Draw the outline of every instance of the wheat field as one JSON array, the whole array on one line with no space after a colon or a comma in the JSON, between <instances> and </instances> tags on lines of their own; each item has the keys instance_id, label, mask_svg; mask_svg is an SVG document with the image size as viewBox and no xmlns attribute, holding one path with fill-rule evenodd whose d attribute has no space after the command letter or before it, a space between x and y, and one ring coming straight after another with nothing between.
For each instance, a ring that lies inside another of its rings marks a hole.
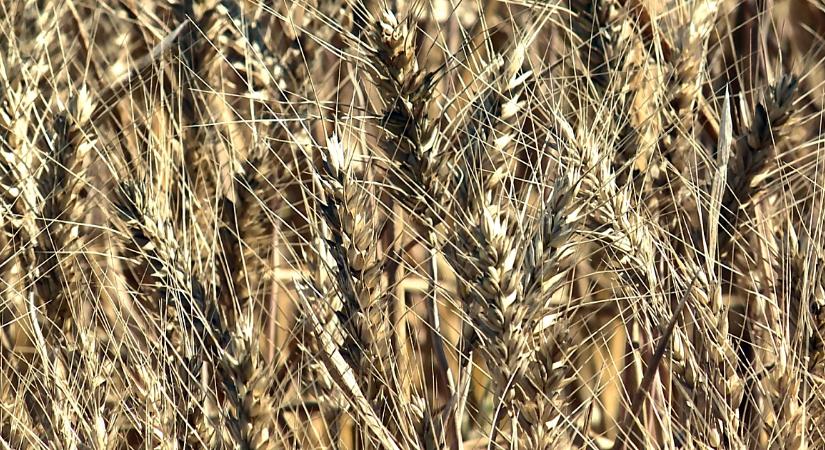
<instances>
[{"instance_id":1,"label":"wheat field","mask_svg":"<svg viewBox=\"0 0 825 450\"><path fill-rule=\"evenodd\" d=\"M0 449L613 449L825 449L825 141L825 4L818 0L180 0L4 0L0 2Z\"/></svg>"}]
</instances>

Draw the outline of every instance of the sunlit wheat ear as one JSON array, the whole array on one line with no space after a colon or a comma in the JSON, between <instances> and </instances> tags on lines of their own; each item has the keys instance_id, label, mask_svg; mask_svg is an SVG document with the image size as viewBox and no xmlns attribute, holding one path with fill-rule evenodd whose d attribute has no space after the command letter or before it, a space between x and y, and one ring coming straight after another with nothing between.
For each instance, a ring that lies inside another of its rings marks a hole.
<instances>
[{"instance_id":1,"label":"sunlit wheat ear","mask_svg":"<svg viewBox=\"0 0 825 450\"><path fill-rule=\"evenodd\" d=\"M390 180L396 188L394 192L415 215L421 214L435 222L443 220L444 211L438 209L450 199L447 190L447 159L437 118L431 116L436 73L419 67L416 43L416 29L410 29L410 21L399 22L399 18L391 10L385 10L368 24L361 40L353 46L367 58L367 70L371 80L375 83L381 104L380 117L378 124L380 132L379 145L391 161Z\"/></svg>"},{"instance_id":2,"label":"sunlit wheat ear","mask_svg":"<svg viewBox=\"0 0 825 450\"><path fill-rule=\"evenodd\" d=\"M462 204L472 205L479 201L473 198L474 194L481 192L492 197L488 201L497 202L499 197L512 181L514 164L519 143L517 139L519 131L521 115L525 107L526 94L525 90L532 75L532 71L522 68L525 56L523 43L515 45L507 60L501 54L487 66L482 78L486 83L471 104L463 126L458 130L461 156L464 160L456 172L457 197Z\"/></svg>"},{"instance_id":3,"label":"sunlit wheat ear","mask_svg":"<svg viewBox=\"0 0 825 450\"><path fill-rule=\"evenodd\" d=\"M53 436L51 414L44 414L45 400L39 400L49 373L42 369L50 363L46 353L41 316L38 312L34 284L38 278L36 249L39 230L36 220L42 201L37 183L39 162L36 140L42 134L33 132L38 94L34 87L48 68L36 59L25 62L13 43L4 41L0 58L0 164L0 229L3 245L0 255L3 259L0 292L0 316L3 340L0 352L0 362L4 375L0 377L6 386L0 391L3 411L2 430L13 445L26 446L43 445L43 439ZM38 357L31 358L16 349L22 344L32 347ZM36 377L38 370L45 375Z\"/></svg>"},{"instance_id":4,"label":"sunlit wheat ear","mask_svg":"<svg viewBox=\"0 0 825 450\"><path fill-rule=\"evenodd\" d=\"M379 257L374 215L370 212L372 200L355 179L351 168L352 153L346 151L337 135L331 135L326 146L321 148L322 166L316 177L316 182L320 189L320 212L325 222L325 240L336 266L330 269L337 272L335 289L342 297L342 319L345 326L351 327L350 336L353 355L366 351L372 339L368 334L376 330L368 322L369 310L374 309L381 294L379 283Z\"/></svg>"},{"instance_id":5,"label":"sunlit wheat ear","mask_svg":"<svg viewBox=\"0 0 825 450\"><path fill-rule=\"evenodd\" d=\"M764 182L776 158L775 150L786 135L789 128L793 126L794 101L797 95L798 79L791 75L785 75L779 79L777 83L766 90L764 101L757 104L750 124L746 130L735 142L727 178L727 188L723 197L723 206L720 238L728 244L736 232L736 220L742 209L748 207L750 202L754 200L764 188Z\"/></svg>"},{"instance_id":6,"label":"sunlit wheat ear","mask_svg":"<svg viewBox=\"0 0 825 450\"><path fill-rule=\"evenodd\" d=\"M705 101L701 95L701 87L706 77L706 43L716 17L718 6L714 1L697 2L683 24L674 33L672 58L664 64L665 71L663 104L654 111L661 116L662 130L659 136L659 151L654 154L651 171L652 195L652 207L658 209L660 223L673 233L682 234L684 230L681 224L686 222L692 227L697 227L697 201L691 194L690 186L702 175L696 173L703 163L702 150L693 147L696 123L695 109L704 110L704 106L696 103Z\"/></svg>"},{"instance_id":7,"label":"sunlit wheat ear","mask_svg":"<svg viewBox=\"0 0 825 450\"><path fill-rule=\"evenodd\" d=\"M345 387L345 395L362 396L371 402L372 410L362 412L366 418L376 413L383 418L386 430L396 435L396 439L417 441L418 437L413 434L419 428L420 414L410 414L410 405L400 404L400 387L394 382L381 382L380 380L398 380L398 365L386 363L392 357L390 337L392 332L389 320L388 297L380 283L382 256L377 247L377 221L371 212L373 200L354 176L352 165L353 154L334 134L327 138L327 144L319 148L322 158L321 166L316 169L315 182L320 195L318 213L324 221L316 226L322 237L323 247L318 250L320 254L329 254L328 262L335 264L327 268L336 282L327 285L331 290L320 293L328 298L339 297L341 307L329 319L330 337L337 338L335 353L344 357L343 362L329 361L333 366L326 368L331 374L341 370L338 364L345 363L357 375L361 385L356 393ZM382 430L377 437L372 429L363 439L384 439ZM323 345L325 336L319 336Z\"/></svg>"},{"instance_id":8,"label":"sunlit wheat ear","mask_svg":"<svg viewBox=\"0 0 825 450\"><path fill-rule=\"evenodd\" d=\"M170 390L171 406L182 411L202 411L206 393L198 381L205 363L208 367L218 358L219 350L225 346L228 337L223 325L224 321L215 306L214 299L207 298L203 284L191 272L191 261L182 252L174 225L155 210L142 182L124 182L119 187L118 194L116 227L123 232L123 256L128 259L138 284L134 288L140 297L142 308L159 327L155 350L162 355L161 360L165 366L164 375L161 379L165 390ZM177 435L178 428L187 426L185 417L172 417L155 425L161 435Z\"/></svg>"},{"instance_id":9,"label":"sunlit wheat ear","mask_svg":"<svg viewBox=\"0 0 825 450\"><path fill-rule=\"evenodd\" d=\"M565 21L569 21L570 26L561 32L566 44L565 53L565 63L574 75L570 99L580 105L591 101L594 95L605 99L604 105L594 104L591 110L581 112L581 119L591 121L602 115L622 115L626 114L619 105L627 99L627 93L634 87L628 83L631 72L626 67L628 52L633 44L639 37L630 30L630 24L626 19L628 11L621 3L611 0L580 1L574 0L566 2L570 12L561 14ZM610 104L617 101L617 105Z\"/></svg>"},{"instance_id":10,"label":"sunlit wheat ear","mask_svg":"<svg viewBox=\"0 0 825 450\"><path fill-rule=\"evenodd\" d=\"M258 449L268 449L277 448L279 438L275 436L279 431L275 418L276 399L271 395L270 390L277 381L272 379L273 373L264 363L252 337L252 328L241 324L237 326L237 332L233 333L225 350L222 354L216 368L217 378L224 403L216 405L225 424L221 438L224 442L241 448Z\"/></svg>"},{"instance_id":11,"label":"sunlit wheat ear","mask_svg":"<svg viewBox=\"0 0 825 450\"><path fill-rule=\"evenodd\" d=\"M559 264L569 256L571 247L566 245L579 215L571 205L578 188L578 180L563 176L558 179L535 232L520 223L516 200L508 198L507 188L512 174L504 164L516 143L512 136L518 133L518 115L524 104L521 97L525 82L532 74L521 69L524 59L523 48L516 46L508 61L499 56L491 66L489 84L478 95L459 140L465 147L461 169L458 173L458 199L467 206L456 211L457 219L445 249L447 259L459 279L459 294L476 342L490 370L493 398L496 405L492 438L554 446L567 433L561 430L550 439L541 424L531 420L560 418L563 412L544 409L546 399L539 398L528 406L534 415L523 422L517 415L526 405L532 384L529 374L534 358L550 357L549 353L537 356L534 344L541 323L550 316L549 298L563 283L567 267Z\"/></svg>"},{"instance_id":12,"label":"sunlit wheat ear","mask_svg":"<svg viewBox=\"0 0 825 450\"><path fill-rule=\"evenodd\" d=\"M81 327L91 319L90 306L84 307L79 303L70 306L69 302L81 300L77 294L83 280L81 274L87 266L82 254L89 230L82 225L87 219L89 211L85 193L89 188L86 182L87 159L96 144L96 138L89 128L89 120L93 107L87 88L81 88L66 105L58 105L59 110L53 120L53 135L46 137L48 151L45 155L39 184L44 203L42 209L43 233L40 237L39 267L42 275L38 282L38 292L47 308L48 316L59 325L59 318L74 313Z\"/></svg>"},{"instance_id":13,"label":"sunlit wheat ear","mask_svg":"<svg viewBox=\"0 0 825 450\"><path fill-rule=\"evenodd\" d=\"M262 141L255 144L234 180L235 200L224 199L222 207L221 241L222 251L221 257L225 259L225 274L226 284L221 292L223 307L233 312L232 316L248 316L254 311L265 306L271 292L272 282L271 277L273 252L272 243L276 228L284 218L277 216L285 207L282 196L295 180L293 172L294 166L285 164L281 165L270 160L274 156L272 144ZM273 196L271 190L277 191L279 195Z\"/></svg>"},{"instance_id":14,"label":"sunlit wheat ear","mask_svg":"<svg viewBox=\"0 0 825 450\"><path fill-rule=\"evenodd\" d=\"M71 443L89 439L96 435L95 440L108 441L105 431L85 427L87 414L93 416L93 421L102 421L103 396L85 406L77 406L73 400L89 387L83 384L91 382L90 367L99 357L93 347L95 343L94 330L89 328L94 306L88 303L88 284L83 277L86 261L84 257L87 229L83 225L89 215L85 201L86 157L95 145L95 139L87 127L92 106L85 87L71 99L68 105L59 104L53 120L53 134L45 135L46 148L38 182L42 202L37 219L42 222L42 230L34 244L36 266L35 293L45 312L41 326L46 338L38 342L42 355L54 355L53 359L44 359L41 369L51 377L51 382L45 383L34 393L44 400L41 422L52 439L66 440ZM74 345L79 345L83 351L73 351ZM78 379L68 374L78 372Z\"/></svg>"},{"instance_id":15,"label":"sunlit wheat ear","mask_svg":"<svg viewBox=\"0 0 825 450\"><path fill-rule=\"evenodd\" d=\"M691 110L700 94L701 82L704 75L703 70L705 66L704 57L707 50L705 45L712 28L718 8L717 2L709 1L700 1L695 4L685 23L676 32L675 46L671 72L668 81L674 88L668 95L670 106L675 114L672 118L674 127L680 124L685 127L682 132L690 129L691 124L683 122L692 120ZM665 109L666 115L671 112Z\"/></svg>"}]
</instances>

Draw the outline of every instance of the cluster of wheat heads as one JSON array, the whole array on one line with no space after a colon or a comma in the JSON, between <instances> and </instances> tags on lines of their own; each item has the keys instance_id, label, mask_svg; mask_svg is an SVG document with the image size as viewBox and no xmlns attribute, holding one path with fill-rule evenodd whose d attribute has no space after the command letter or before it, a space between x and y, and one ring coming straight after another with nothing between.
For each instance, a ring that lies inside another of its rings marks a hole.
<instances>
[{"instance_id":1,"label":"cluster of wheat heads","mask_svg":"<svg viewBox=\"0 0 825 450\"><path fill-rule=\"evenodd\" d=\"M825 9L814 0L593 0L525 1L225 0L0 1L0 449L232 448L453 449L825 449L825 253L821 147Z\"/></svg>"}]
</instances>

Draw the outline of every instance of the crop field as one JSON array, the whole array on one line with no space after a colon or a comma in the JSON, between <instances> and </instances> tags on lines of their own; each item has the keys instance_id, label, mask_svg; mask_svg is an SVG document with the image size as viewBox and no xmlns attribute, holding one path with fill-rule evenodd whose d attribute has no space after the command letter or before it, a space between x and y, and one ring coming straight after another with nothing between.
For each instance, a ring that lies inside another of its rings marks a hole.
<instances>
[{"instance_id":1,"label":"crop field","mask_svg":"<svg viewBox=\"0 0 825 450\"><path fill-rule=\"evenodd\" d=\"M825 450L825 160L825 64L825 2L807 0L0 0L0 450L218 449L639 450L656 449Z\"/></svg>"}]
</instances>

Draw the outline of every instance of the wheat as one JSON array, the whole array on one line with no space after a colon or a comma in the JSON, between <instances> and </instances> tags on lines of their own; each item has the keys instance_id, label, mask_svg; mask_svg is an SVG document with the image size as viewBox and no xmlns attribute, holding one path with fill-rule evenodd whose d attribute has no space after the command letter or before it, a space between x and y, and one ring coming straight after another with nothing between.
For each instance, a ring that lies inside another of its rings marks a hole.
<instances>
[{"instance_id":1,"label":"wheat","mask_svg":"<svg viewBox=\"0 0 825 450\"><path fill-rule=\"evenodd\" d=\"M825 447L825 296L823 282L821 95L823 14L807 2L580 0L547 3L290 0L274 4L252 0L55 2L13 0L0 5L0 447L79 449L150 448L440 448L667 448L796 449Z\"/></svg>"}]
</instances>

